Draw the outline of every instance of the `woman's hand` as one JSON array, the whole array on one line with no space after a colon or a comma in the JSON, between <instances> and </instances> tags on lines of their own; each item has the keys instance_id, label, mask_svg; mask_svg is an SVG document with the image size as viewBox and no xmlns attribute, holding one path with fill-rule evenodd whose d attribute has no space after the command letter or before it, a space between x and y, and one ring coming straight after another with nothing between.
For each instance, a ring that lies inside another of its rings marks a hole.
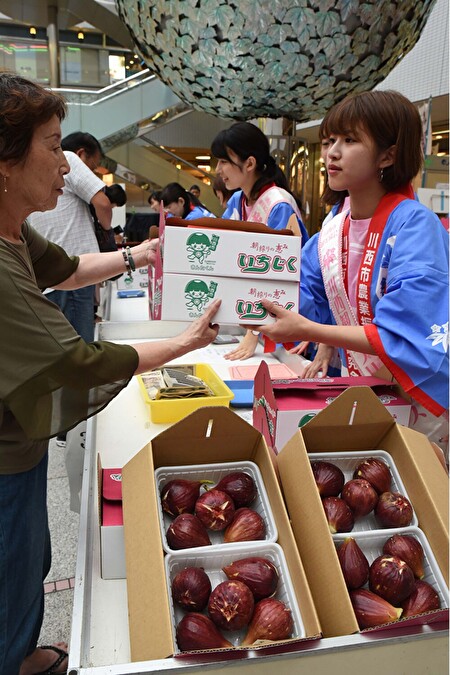
<instances>
[{"instance_id":1,"label":"woman's hand","mask_svg":"<svg viewBox=\"0 0 450 675\"><path fill-rule=\"evenodd\" d=\"M135 246L130 249L133 259L137 268L155 264L156 258L156 252L158 245L160 239L156 239L147 240Z\"/></svg>"},{"instance_id":2,"label":"woman's hand","mask_svg":"<svg viewBox=\"0 0 450 675\"><path fill-rule=\"evenodd\" d=\"M310 339L309 330L313 323L296 312L288 310L275 303L263 298L259 303L276 319L275 323L246 327L261 332L269 338L275 343Z\"/></svg>"},{"instance_id":3,"label":"woman's hand","mask_svg":"<svg viewBox=\"0 0 450 675\"><path fill-rule=\"evenodd\" d=\"M302 374L302 378L326 377L330 362L334 354L335 348L324 344L319 344L315 357L311 363L306 367ZM319 375L320 371L322 375Z\"/></svg>"},{"instance_id":4,"label":"woman's hand","mask_svg":"<svg viewBox=\"0 0 450 675\"><path fill-rule=\"evenodd\" d=\"M221 303L221 299L216 299L208 306L203 315L192 322L185 331L178 336L177 340L181 340L187 348L185 352L190 351L206 346L212 342L218 334L219 328L219 324L212 324L211 322L214 316L217 312Z\"/></svg>"},{"instance_id":5,"label":"woman's hand","mask_svg":"<svg viewBox=\"0 0 450 675\"><path fill-rule=\"evenodd\" d=\"M302 354L306 351L310 343L309 341L303 341L296 345L288 351L288 353L301 355Z\"/></svg>"},{"instance_id":6,"label":"woman's hand","mask_svg":"<svg viewBox=\"0 0 450 675\"><path fill-rule=\"evenodd\" d=\"M238 360L245 360L252 357L256 349L258 341L258 334L254 335L251 331L247 331L243 339L238 347L232 351L224 355L224 358L231 361Z\"/></svg>"},{"instance_id":7,"label":"woman's hand","mask_svg":"<svg viewBox=\"0 0 450 675\"><path fill-rule=\"evenodd\" d=\"M202 316L191 323L182 333L177 336L154 342L149 342L133 344L132 346L138 354L139 362L135 374L139 374L158 367L176 358L183 356L189 352L203 347L211 343L217 335L219 328L219 324L212 324L211 320L217 312L221 303L221 299L216 299L210 304Z\"/></svg>"}]
</instances>

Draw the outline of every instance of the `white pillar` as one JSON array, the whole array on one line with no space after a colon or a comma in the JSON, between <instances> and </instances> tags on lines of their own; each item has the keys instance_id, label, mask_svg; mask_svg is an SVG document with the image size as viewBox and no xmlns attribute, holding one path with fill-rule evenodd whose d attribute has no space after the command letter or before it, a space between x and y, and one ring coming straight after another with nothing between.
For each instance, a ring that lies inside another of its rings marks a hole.
<instances>
[{"instance_id":1,"label":"white pillar","mask_svg":"<svg viewBox=\"0 0 450 675\"><path fill-rule=\"evenodd\" d=\"M57 20L57 7L50 4L48 6L48 23L47 27L48 49L49 56L50 82L50 87L57 88L60 86L59 61L59 46Z\"/></svg>"}]
</instances>

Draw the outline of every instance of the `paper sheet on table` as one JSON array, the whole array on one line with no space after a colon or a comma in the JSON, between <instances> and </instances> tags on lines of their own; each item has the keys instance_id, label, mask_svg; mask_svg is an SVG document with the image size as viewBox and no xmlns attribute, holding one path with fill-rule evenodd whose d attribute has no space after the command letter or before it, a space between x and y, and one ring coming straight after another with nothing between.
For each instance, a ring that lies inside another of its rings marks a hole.
<instances>
[{"instance_id":1,"label":"paper sheet on table","mask_svg":"<svg viewBox=\"0 0 450 675\"><path fill-rule=\"evenodd\" d=\"M229 368L232 379L241 380L252 380L255 378L259 365L248 365L246 366L234 366ZM286 365L282 363L278 363L274 364L268 364L269 372L271 379L295 379L299 376Z\"/></svg>"}]
</instances>

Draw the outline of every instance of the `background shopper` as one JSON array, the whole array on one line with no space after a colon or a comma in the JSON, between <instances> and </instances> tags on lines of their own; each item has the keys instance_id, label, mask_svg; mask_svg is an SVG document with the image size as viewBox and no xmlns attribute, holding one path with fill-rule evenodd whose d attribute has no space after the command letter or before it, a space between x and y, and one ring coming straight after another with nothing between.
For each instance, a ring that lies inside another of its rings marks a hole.
<instances>
[{"instance_id":1,"label":"background shopper","mask_svg":"<svg viewBox=\"0 0 450 675\"><path fill-rule=\"evenodd\" d=\"M172 216L178 217L187 220L191 220L206 217L215 217L200 201L194 194L185 190L179 183L174 182L165 186L161 193L161 199L164 205L166 212Z\"/></svg>"}]
</instances>

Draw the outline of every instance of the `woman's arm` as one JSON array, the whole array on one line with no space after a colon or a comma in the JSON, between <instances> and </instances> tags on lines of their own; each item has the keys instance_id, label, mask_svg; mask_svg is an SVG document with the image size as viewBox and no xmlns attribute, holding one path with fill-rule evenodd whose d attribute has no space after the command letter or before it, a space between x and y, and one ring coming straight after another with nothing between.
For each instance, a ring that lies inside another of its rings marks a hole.
<instances>
[{"instance_id":1,"label":"woman's arm","mask_svg":"<svg viewBox=\"0 0 450 675\"><path fill-rule=\"evenodd\" d=\"M135 374L139 374L160 366L193 350L201 348L211 343L217 335L219 328L218 324L212 324L211 322L214 316L220 307L221 301L217 299L208 306L203 315L194 321L179 335L162 341L142 343L130 345L138 352L139 362Z\"/></svg>"},{"instance_id":2,"label":"woman's arm","mask_svg":"<svg viewBox=\"0 0 450 675\"><path fill-rule=\"evenodd\" d=\"M54 287L59 290L72 290L103 281L111 277L126 271L126 267L122 250L109 253L100 253L84 254L79 257L79 265L73 274L62 282ZM154 264L156 256L157 239L148 240L130 249L133 260L137 269L145 266Z\"/></svg>"},{"instance_id":3,"label":"woman's arm","mask_svg":"<svg viewBox=\"0 0 450 675\"><path fill-rule=\"evenodd\" d=\"M256 349L258 342L258 334L253 334L252 331L248 330L245 335L239 346L235 349L228 353L224 355L224 359L232 361L237 360L245 360L252 357Z\"/></svg>"},{"instance_id":4,"label":"woman's arm","mask_svg":"<svg viewBox=\"0 0 450 675\"><path fill-rule=\"evenodd\" d=\"M296 313L286 309L264 298L260 303L277 319L274 323L266 325L250 326L251 330L258 330L275 342L283 342L299 340L316 342L368 354L376 353L366 337L363 326L341 326L316 323Z\"/></svg>"}]
</instances>

